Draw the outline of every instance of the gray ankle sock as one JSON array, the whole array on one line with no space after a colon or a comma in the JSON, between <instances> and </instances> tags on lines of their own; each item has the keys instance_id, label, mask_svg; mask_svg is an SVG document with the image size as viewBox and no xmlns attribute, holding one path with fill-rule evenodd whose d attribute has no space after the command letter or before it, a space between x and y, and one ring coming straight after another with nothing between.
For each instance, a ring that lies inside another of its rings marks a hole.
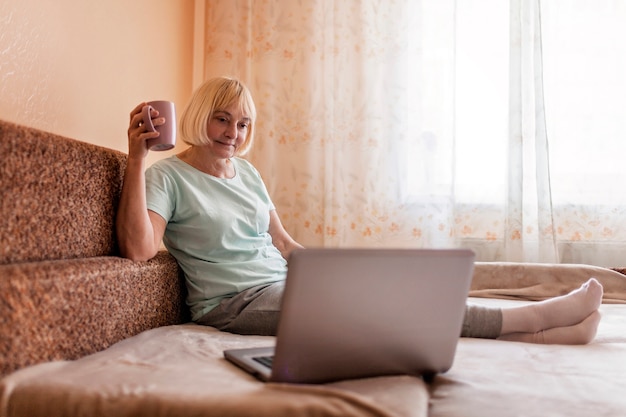
<instances>
[{"instance_id":1,"label":"gray ankle sock","mask_svg":"<svg viewBox=\"0 0 626 417\"><path fill-rule=\"evenodd\" d=\"M464 320L462 328L461 337L468 337L494 339L500 336L502 325L502 312L500 308L496 308L474 305L466 305Z\"/></svg>"}]
</instances>

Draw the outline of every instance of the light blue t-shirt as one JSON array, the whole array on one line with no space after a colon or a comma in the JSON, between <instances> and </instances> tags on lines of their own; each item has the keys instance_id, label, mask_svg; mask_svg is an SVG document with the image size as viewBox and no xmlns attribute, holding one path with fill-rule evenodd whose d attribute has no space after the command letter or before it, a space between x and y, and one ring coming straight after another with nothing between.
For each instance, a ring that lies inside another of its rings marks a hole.
<instances>
[{"instance_id":1,"label":"light blue t-shirt","mask_svg":"<svg viewBox=\"0 0 626 417\"><path fill-rule=\"evenodd\" d=\"M239 158L231 158L236 173L233 179L221 179L202 172L173 156L157 162L146 170L147 208L162 216L167 223L163 241L167 249L177 260L185 275L188 292L187 303L190 307L193 320L197 320L219 304L221 300L251 287L283 280L286 275L286 261L272 242L269 232L269 213L275 208L257 170L246 160Z\"/></svg>"}]
</instances>

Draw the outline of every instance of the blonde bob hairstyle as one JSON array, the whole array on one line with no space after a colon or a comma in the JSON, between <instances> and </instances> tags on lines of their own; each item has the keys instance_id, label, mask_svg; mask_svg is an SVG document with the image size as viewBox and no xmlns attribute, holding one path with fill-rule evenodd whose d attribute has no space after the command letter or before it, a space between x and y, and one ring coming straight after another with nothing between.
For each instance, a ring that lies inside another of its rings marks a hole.
<instances>
[{"instance_id":1,"label":"blonde bob hairstyle","mask_svg":"<svg viewBox=\"0 0 626 417\"><path fill-rule=\"evenodd\" d=\"M250 92L243 83L235 79L227 77L218 77L209 80L204 83L193 93L192 97L181 115L179 126L179 136L182 141L191 146L202 146L211 142L207 134L207 127L211 117L217 112L222 111L234 104L238 105L243 114L250 120L245 140L236 152L237 157L246 154L252 147L254 135L254 125L256 117L256 108Z\"/></svg>"}]
</instances>

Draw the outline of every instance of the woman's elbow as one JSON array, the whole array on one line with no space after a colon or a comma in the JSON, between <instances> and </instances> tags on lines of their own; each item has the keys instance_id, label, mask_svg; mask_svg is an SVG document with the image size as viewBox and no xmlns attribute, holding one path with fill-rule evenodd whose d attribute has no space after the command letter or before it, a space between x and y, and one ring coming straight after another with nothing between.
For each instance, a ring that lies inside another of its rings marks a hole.
<instances>
[{"instance_id":1,"label":"woman's elbow","mask_svg":"<svg viewBox=\"0 0 626 417\"><path fill-rule=\"evenodd\" d=\"M125 245L120 243L119 248L121 257L128 259L135 262L144 262L149 260L155 257L158 251L152 248L141 248L131 245Z\"/></svg>"}]
</instances>

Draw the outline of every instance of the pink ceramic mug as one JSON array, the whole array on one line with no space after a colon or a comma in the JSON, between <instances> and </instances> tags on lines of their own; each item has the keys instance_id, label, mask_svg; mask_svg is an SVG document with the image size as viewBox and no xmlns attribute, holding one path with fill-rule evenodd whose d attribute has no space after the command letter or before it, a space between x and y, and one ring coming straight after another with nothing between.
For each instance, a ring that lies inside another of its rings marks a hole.
<instances>
[{"instance_id":1,"label":"pink ceramic mug","mask_svg":"<svg viewBox=\"0 0 626 417\"><path fill-rule=\"evenodd\" d=\"M148 148L153 151L164 151L174 148L176 140L176 120L175 105L172 101L159 100L149 102L143 107L142 112L143 122L148 132L160 132L159 137L147 140ZM150 114L152 108L159 112L159 117L165 117L165 124L158 126L154 126Z\"/></svg>"}]
</instances>

